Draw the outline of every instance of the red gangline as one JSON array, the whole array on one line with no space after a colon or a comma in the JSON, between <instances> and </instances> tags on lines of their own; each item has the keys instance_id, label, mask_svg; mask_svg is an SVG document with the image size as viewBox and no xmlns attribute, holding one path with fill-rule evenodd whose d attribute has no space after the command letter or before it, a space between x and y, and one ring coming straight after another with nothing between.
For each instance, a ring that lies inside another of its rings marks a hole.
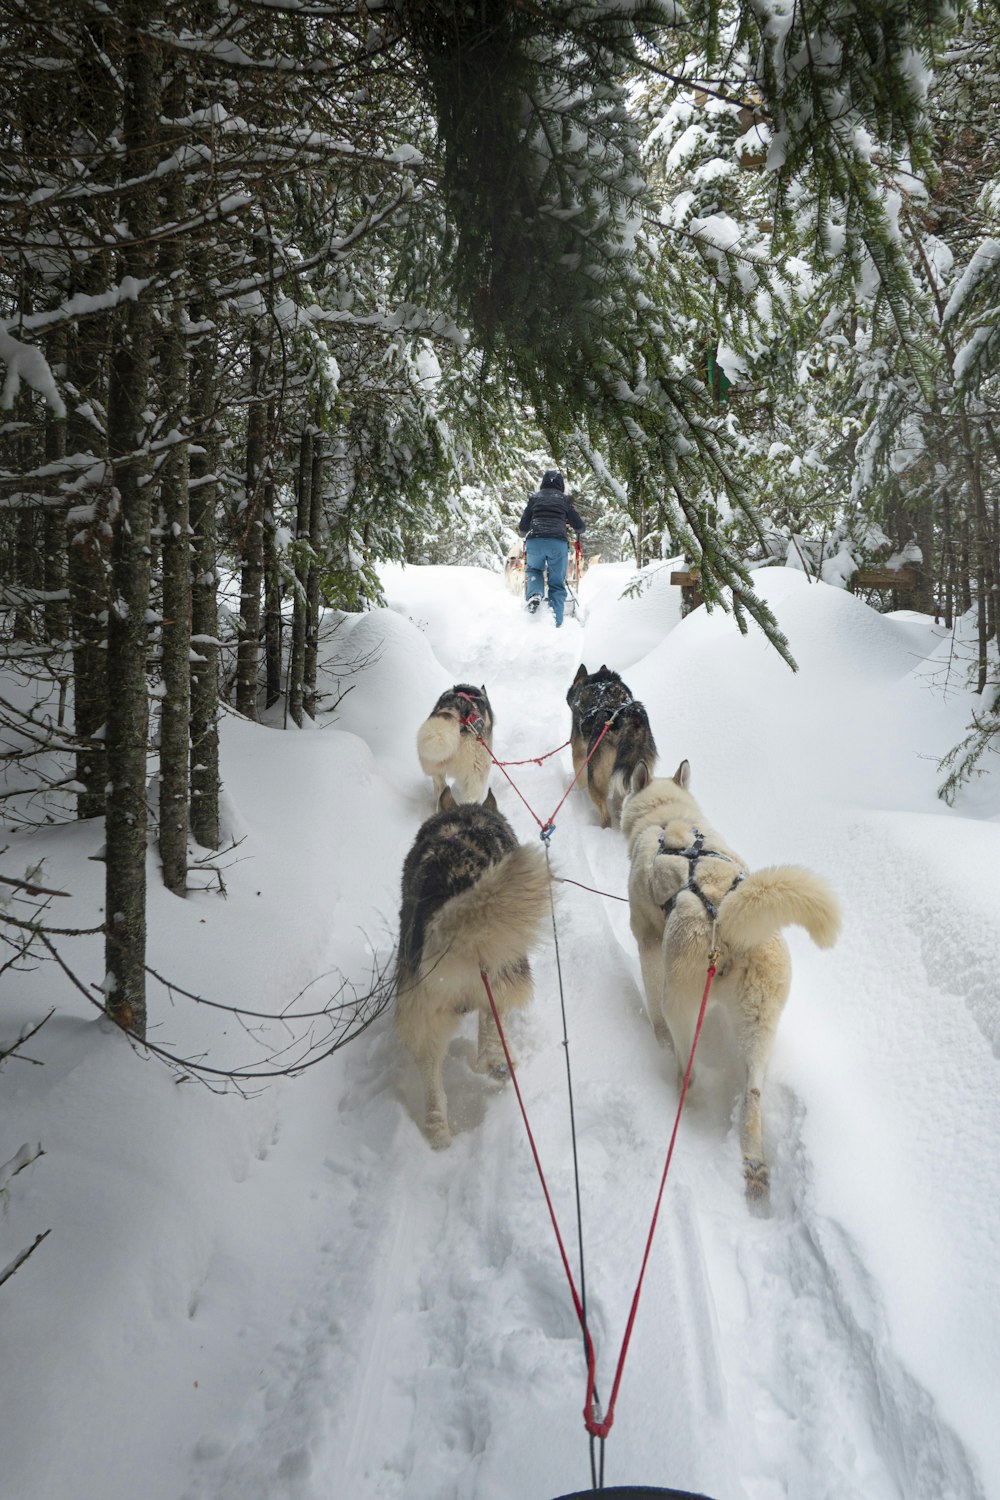
<instances>
[{"instance_id":1,"label":"red gangline","mask_svg":"<svg viewBox=\"0 0 1000 1500\"><path fill-rule=\"evenodd\" d=\"M588 1434L605 1440L613 1424L615 1408L625 1361L633 1330L642 1288L693 1067L694 1058L701 1032L711 986L716 973L715 958L710 962L690 1054L682 1085L677 1111L636 1286L624 1335L606 1415L599 1422L594 1413L594 1395L596 1380L596 1363L592 1340L574 1280L506 1039L487 975L481 973L514 1087L570 1289L575 1310L583 1333L587 1355L587 1385L583 1418Z\"/></svg>"},{"instance_id":2,"label":"red gangline","mask_svg":"<svg viewBox=\"0 0 1000 1500\"><path fill-rule=\"evenodd\" d=\"M588 1370L588 1386L584 1418L588 1433L604 1439L613 1424L615 1408L626 1356L633 1330L643 1283L651 1250L667 1178L671 1163L682 1113L690 1081L694 1058L704 1020L710 989L716 973L716 964L713 958L709 965L690 1055L683 1081L676 1115L638 1279L622 1344L606 1414L603 1421L598 1423L593 1415L593 1378Z\"/></svg>"},{"instance_id":3,"label":"red gangline","mask_svg":"<svg viewBox=\"0 0 1000 1500\"><path fill-rule=\"evenodd\" d=\"M546 822L542 822L505 769L508 764L515 765L542 762L500 762L493 754L492 750L480 734L476 733L476 737L486 750L495 767L501 770L511 786L539 826L542 838L546 839L554 829L555 818L568 798L587 765L611 727L614 714L603 727L593 747L571 782L565 793ZM472 726L479 715L471 715L461 720L462 725ZM563 745L541 757L542 761L572 742L568 741Z\"/></svg>"},{"instance_id":4,"label":"red gangline","mask_svg":"<svg viewBox=\"0 0 1000 1500\"><path fill-rule=\"evenodd\" d=\"M588 1391L593 1390L595 1358L591 1337L586 1324L582 1303L577 1290L540 1158L518 1081L516 1072L489 980L485 972L481 970L481 974L512 1081L556 1239L562 1262L569 1285L574 1306L584 1337L587 1354L588 1378Z\"/></svg>"},{"instance_id":5,"label":"red gangline","mask_svg":"<svg viewBox=\"0 0 1000 1500\"><path fill-rule=\"evenodd\" d=\"M571 740L568 740L561 745L539 757L535 757L522 760L513 760L504 762L494 761L498 767L517 766L532 764L540 765L547 759L563 750L571 744Z\"/></svg>"}]
</instances>

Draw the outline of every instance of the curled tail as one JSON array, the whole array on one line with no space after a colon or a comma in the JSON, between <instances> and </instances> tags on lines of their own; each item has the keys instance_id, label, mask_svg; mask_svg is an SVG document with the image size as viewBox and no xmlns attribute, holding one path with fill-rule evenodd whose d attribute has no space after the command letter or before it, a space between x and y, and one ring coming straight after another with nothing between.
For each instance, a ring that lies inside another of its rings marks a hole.
<instances>
[{"instance_id":1,"label":"curled tail","mask_svg":"<svg viewBox=\"0 0 1000 1500\"><path fill-rule=\"evenodd\" d=\"M421 725L417 735L417 749L421 767L426 774L431 775L436 768L446 764L458 751L460 740L460 727L457 718L447 715L432 715Z\"/></svg>"},{"instance_id":2,"label":"curled tail","mask_svg":"<svg viewBox=\"0 0 1000 1500\"><path fill-rule=\"evenodd\" d=\"M538 940L550 909L550 876L543 849L520 844L483 872L475 884L448 900L429 925L424 947L425 954L443 950L451 957L491 972L522 960Z\"/></svg>"},{"instance_id":3,"label":"curled tail","mask_svg":"<svg viewBox=\"0 0 1000 1500\"><path fill-rule=\"evenodd\" d=\"M833 947L840 930L840 911L838 901L826 881L808 869L796 866L765 867L748 875L720 904L718 922L719 936L725 944L735 949L746 950L766 941L786 925L801 925L820 948Z\"/></svg>"}]
</instances>

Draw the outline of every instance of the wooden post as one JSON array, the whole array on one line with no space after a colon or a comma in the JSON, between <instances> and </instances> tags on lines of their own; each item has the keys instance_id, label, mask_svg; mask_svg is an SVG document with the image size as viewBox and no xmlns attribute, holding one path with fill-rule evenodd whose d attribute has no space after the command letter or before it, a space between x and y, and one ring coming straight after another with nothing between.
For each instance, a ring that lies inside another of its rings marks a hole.
<instances>
[{"instance_id":1,"label":"wooden post","mask_svg":"<svg viewBox=\"0 0 1000 1500\"><path fill-rule=\"evenodd\" d=\"M670 584L681 587L682 595L682 616L685 616L703 603L703 598L700 588L700 571L696 569L672 572L670 576Z\"/></svg>"}]
</instances>

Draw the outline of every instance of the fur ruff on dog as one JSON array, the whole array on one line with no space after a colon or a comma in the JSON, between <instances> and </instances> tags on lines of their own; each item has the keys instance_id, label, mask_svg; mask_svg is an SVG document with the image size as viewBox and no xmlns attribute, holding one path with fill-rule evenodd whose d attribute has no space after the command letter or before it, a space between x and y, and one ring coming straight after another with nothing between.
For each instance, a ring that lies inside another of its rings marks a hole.
<instances>
[{"instance_id":1,"label":"fur ruff on dog","mask_svg":"<svg viewBox=\"0 0 1000 1500\"><path fill-rule=\"evenodd\" d=\"M654 775L657 753L647 713L618 674L603 664L595 673L589 674L582 663L566 696L571 710L571 750L575 775L579 776L585 763L587 767L587 790L600 816L602 828L609 828L619 817L622 803L628 792L644 785ZM610 720L611 727L601 736Z\"/></svg>"},{"instance_id":2,"label":"fur ruff on dog","mask_svg":"<svg viewBox=\"0 0 1000 1500\"><path fill-rule=\"evenodd\" d=\"M443 693L418 731L417 749L422 771L432 779L435 799L438 804L449 779L456 802L481 802L485 795L490 774L493 737L493 713L485 688L460 683ZM471 716L475 716L476 722L465 723Z\"/></svg>"},{"instance_id":3,"label":"fur ruff on dog","mask_svg":"<svg viewBox=\"0 0 1000 1500\"><path fill-rule=\"evenodd\" d=\"M486 973L502 1020L510 1010L528 1004L534 991L527 953L536 944L550 909L550 877L543 849L519 844L507 820L499 813L491 791L484 804L456 804L448 789L442 795L442 810L423 823L404 862L397 981L396 1025L399 1036L419 1065L425 1085L425 1131L433 1147L447 1147L451 1139L443 1080L443 1061L462 1014L475 1010L479 1013L477 1070L501 1081L509 1075L507 1065L482 978Z\"/></svg>"},{"instance_id":4,"label":"fur ruff on dog","mask_svg":"<svg viewBox=\"0 0 1000 1500\"><path fill-rule=\"evenodd\" d=\"M827 883L812 871L796 866L777 866L752 872L710 824L689 790L690 768L685 760L672 779L657 778L625 798L621 822L630 853L629 901L632 932L637 942L649 1013L658 1040L673 1047L681 1077L689 1059L712 950L719 952L709 1003L723 1008L746 1071L741 1128L741 1149L747 1198L754 1206L767 1204L770 1176L763 1151L761 1095L776 1028L788 994L791 975L789 950L779 931L787 925L802 925L819 948L830 948L837 939L841 920L837 900Z\"/></svg>"}]
</instances>

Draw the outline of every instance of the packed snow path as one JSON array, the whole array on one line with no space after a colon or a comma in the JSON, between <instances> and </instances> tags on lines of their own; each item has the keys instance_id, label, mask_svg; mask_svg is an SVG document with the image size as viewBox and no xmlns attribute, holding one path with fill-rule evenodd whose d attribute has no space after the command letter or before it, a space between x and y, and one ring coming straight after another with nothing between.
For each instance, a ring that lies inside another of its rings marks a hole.
<instances>
[{"instance_id":1,"label":"packed snow path","mask_svg":"<svg viewBox=\"0 0 1000 1500\"><path fill-rule=\"evenodd\" d=\"M878 616L852 597L780 568L758 575L802 668L793 675L761 638L701 609L683 621L664 569L640 599L622 599L627 569L595 568L584 581L585 623L527 617L498 577L473 569L386 569L389 610L343 619L325 642L328 717L313 733L282 733L229 718L223 723L227 818L241 841L225 864L226 901L210 892L179 903L150 878L150 962L190 989L268 1010L332 968L363 982L372 947L385 955L394 940L402 860L432 800L416 759L415 731L445 685L485 682L497 713L495 752L503 761L536 758L568 738L567 689L579 662L616 667L649 710L665 775L689 758L696 797L750 863L805 862L829 878L844 903L844 935L828 954L791 929L794 976L764 1099L773 1211L766 1220L747 1213L733 1116L739 1083L712 1019L702 1041L700 1082L686 1110L606 1454L606 1481L693 1489L720 1500L996 1500L1000 1493L996 1392L1000 1379L1000 1006L999 795L987 777L952 812L935 799L938 757L962 736L971 704L960 688L942 694L954 646L924 618ZM417 1070L396 1043L389 1015L323 1065L247 1100L215 1098L137 1057L69 996L32 1046L44 1067L7 1068L3 1115L14 1145L40 1139L47 1155L8 1184L11 1254L37 1229L53 1233L6 1289L5 1331L17 1356L0 1363L6 1441L2 1500L549 1500L589 1484L583 1345L513 1093L471 1072L472 1017L446 1065L454 1145L435 1154L421 1136ZM609 1392L676 1106L676 1079L645 1015L627 911L625 845L575 792L558 815L551 845L557 908L580 1151L588 1307L602 1395ZM511 1025L519 1076L574 1267L576 1255L570 1131L554 946L548 937L535 955L536 1002ZM45 858L49 883L76 892L71 921L100 922L94 823L43 831L13 845L7 861ZM155 1032L186 1055L244 1053L249 1039L154 995ZM569 751L510 771L539 819L549 818L572 778ZM45 1013L53 980L43 969L10 995L10 1026ZM495 794L523 841L539 826L496 771ZM73 954L99 974L100 952L80 944Z\"/></svg>"},{"instance_id":2,"label":"packed snow path","mask_svg":"<svg viewBox=\"0 0 1000 1500\"><path fill-rule=\"evenodd\" d=\"M988 1493L959 1431L975 1437L986 1411L973 1409L977 1363L987 1373L986 1333L943 1280L955 1263L951 1238L979 1217L976 1164L961 1159L967 1130L982 1141L998 1128L996 1061L968 1009L940 990L946 955L921 951L927 868L934 856L888 813L821 805L810 778L785 772L797 747L780 741L762 703L755 723L702 692L706 712L672 699L687 673L649 692L625 622L617 661L613 636L592 650L585 627L526 618L496 579L451 569L448 580L427 569L391 579L392 604L425 633L442 669L419 715L451 680L486 684L496 712L495 753L505 761L540 756L568 737L567 689L578 663L617 665L649 707L667 775L688 755L697 793L755 863L800 859L825 872L842 894L848 921L838 950L820 955L794 933L795 979L765 1103L775 1206L770 1220L751 1219L744 1203L732 1113L737 1084L718 1035L706 1030L703 1079L685 1118L606 1458L606 1480L693 1488L724 1500L970 1500ZM251 1435L194 1495L263 1500L284 1477L288 1494L383 1500L540 1500L589 1484L580 1335L511 1089L490 1087L470 1071L471 1035L455 1044L446 1076L456 1141L447 1153L430 1152L418 1129L422 1101L415 1071L385 1025L345 1053L326 1163L329 1231L311 1305L301 1309L301 1339L279 1360L277 1399L264 1387ZM626 859L620 833L600 831L588 798L574 794L560 813L551 846L556 871L608 894L560 886L557 915L580 1143L588 1304L602 1389L610 1387L677 1096L671 1063L656 1048L644 1009L625 903ZM520 1079L567 1241L575 1247L570 1141L554 950L548 942L535 958L536 1004L513 1025ZM510 772L540 819L553 812L572 776L569 752ZM405 843L431 807L429 788L395 759L385 769L410 801ZM934 898L956 949L976 918L939 887ZM538 828L504 778L494 772L496 797L524 840ZM988 936L979 926L965 965L996 961L996 919ZM394 724L408 756L418 720L402 711ZM995 1257L977 1268L970 1252L967 1273L995 1280ZM933 1378L968 1362L967 1383Z\"/></svg>"}]
</instances>

